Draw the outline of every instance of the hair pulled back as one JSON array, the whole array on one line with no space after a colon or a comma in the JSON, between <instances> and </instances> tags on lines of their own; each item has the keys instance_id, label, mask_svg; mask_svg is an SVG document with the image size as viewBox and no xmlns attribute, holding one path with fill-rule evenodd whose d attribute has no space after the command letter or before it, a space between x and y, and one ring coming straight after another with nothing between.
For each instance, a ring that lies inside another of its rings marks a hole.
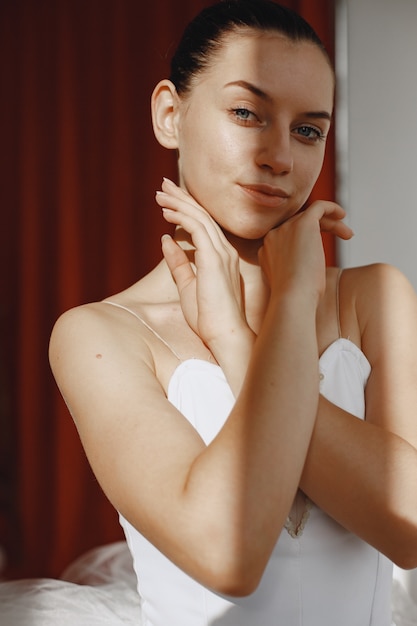
<instances>
[{"instance_id":1,"label":"hair pulled back","mask_svg":"<svg viewBox=\"0 0 417 626\"><path fill-rule=\"evenodd\" d=\"M183 95L189 91L195 78L213 63L215 55L220 49L225 38L228 34L246 29L262 31L275 31L294 41L308 41L318 46L328 58L323 44L314 30L300 15L288 8L269 0L222 0L217 3L204 9L189 23L184 32L181 40L172 58L170 79L176 87L178 94Z\"/></svg>"}]
</instances>

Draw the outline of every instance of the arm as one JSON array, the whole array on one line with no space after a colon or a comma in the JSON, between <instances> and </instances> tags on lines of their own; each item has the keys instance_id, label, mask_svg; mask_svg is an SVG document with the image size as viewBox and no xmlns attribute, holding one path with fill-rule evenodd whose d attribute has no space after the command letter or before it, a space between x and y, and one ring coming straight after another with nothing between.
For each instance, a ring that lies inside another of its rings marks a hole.
<instances>
[{"instance_id":1,"label":"arm","mask_svg":"<svg viewBox=\"0 0 417 626\"><path fill-rule=\"evenodd\" d=\"M271 294L264 322L252 350L247 373L233 409L224 427L207 448L186 420L167 400L155 374L152 354L134 321L120 321L120 316L99 304L81 308L64 315L57 324L51 340L51 363L56 379L74 417L87 455L101 485L114 506L145 536L184 570L205 584L221 591L238 595L252 591L259 581L288 512L298 486L317 412L318 396L318 353L315 325L317 303L324 283L324 259L320 233L320 221L330 207L317 206L287 226L268 235L263 252L263 265L270 277ZM177 220L200 240L199 249L215 237L189 220L191 214L184 208ZM232 366L233 355L223 355L219 336L210 339L216 349L215 358ZM212 290L198 291L198 305L204 300L202 294ZM268 270L280 265L284 268L279 274ZM333 221L340 222L340 213Z\"/></svg>"},{"instance_id":2,"label":"arm","mask_svg":"<svg viewBox=\"0 0 417 626\"><path fill-rule=\"evenodd\" d=\"M372 266L354 271L351 281L362 335L363 350L371 362L372 372L366 388L366 421L359 420L320 397L318 414L300 486L317 504L344 526L387 555L403 568L415 567L417 563L417 368L417 301L414 291L404 277L396 270L388 266Z\"/></svg>"}]
</instances>

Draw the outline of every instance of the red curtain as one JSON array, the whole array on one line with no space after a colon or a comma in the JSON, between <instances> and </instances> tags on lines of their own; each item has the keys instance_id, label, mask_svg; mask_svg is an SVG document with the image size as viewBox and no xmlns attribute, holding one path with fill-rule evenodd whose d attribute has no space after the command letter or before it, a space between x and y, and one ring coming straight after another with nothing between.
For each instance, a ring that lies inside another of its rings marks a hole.
<instances>
[{"instance_id":1,"label":"red curtain","mask_svg":"<svg viewBox=\"0 0 417 626\"><path fill-rule=\"evenodd\" d=\"M163 176L176 177L174 155L158 147L150 126L149 97L155 82L167 75L168 59L186 21L210 1L193 0L155 0L149 3L136 0L2 0L0 7L1 228L0 379L0 545L6 549L10 576L56 576L74 558L91 547L122 538L116 514L104 497L86 461L73 424L54 383L47 360L48 339L55 319L66 309L88 301L100 299L135 282L160 260L160 236L166 228L153 198ZM333 3L329 0L287 2L310 20L333 55ZM334 197L334 138L315 196L330 199ZM334 244L326 238L327 261L334 262Z\"/></svg>"}]
</instances>

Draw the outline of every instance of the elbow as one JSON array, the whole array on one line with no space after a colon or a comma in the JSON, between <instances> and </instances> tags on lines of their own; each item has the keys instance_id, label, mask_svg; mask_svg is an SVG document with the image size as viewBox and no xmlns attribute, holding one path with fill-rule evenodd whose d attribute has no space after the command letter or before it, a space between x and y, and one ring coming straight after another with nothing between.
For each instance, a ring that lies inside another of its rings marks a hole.
<instances>
[{"instance_id":1,"label":"elbow","mask_svg":"<svg viewBox=\"0 0 417 626\"><path fill-rule=\"evenodd\" d=\"M211 578L212 582L211 587L215 592L232 597L245 597L250 595L255 592L260 582L260 577L255 575L252 571L248 570L243 572L240 572L235 569L233 571L223 568L222 570L215 573Z\"/></svg>"},{"instance_id":2,"label":"elbow","mask_svg":"<svg viewBox=\"0 0 417 626\"><path fill-rule=\"evenodd\" d=\"M405 570L409 570L417 568L417 536L414 539L414 545L406 544L408 545L403 545L403 542L397 542L402 544L401 545L397 545L392 549L391 553L387 555L392 561L396 565L400 568Z\"/></svg>"},{"instance_id":3,"label":"elbow","mask_svg":"<svg viewBox=\"0 0 417 626\"><path fill-rule=\"evenodd\" d=\"M397 514L395 523L391 528L389 545L385 553L392 562L400 568L406 570L417 568L417 516L403 517L399 519Z\"/></svg>"},{"instance_id":4,"label":"elbow","mask_svg":"<svg viewBox=\"0 0 417 626\"><path fill-rule=\"evenodd\" d=\"M260 585L262 578L277 539L272 533L262 532L248 524L238 516L231 514L228 508L226 515L206 516L204 522L198 524L198 532L193 543L192 556L195 568L195 577L204 585L217 593L232 597L246 597L254 593Z\"/></svg>"},{"instance_id":5,"label":"elbow","mask_svg":"<svg viewBox=\"0 0 417 626\"><path fill-rule=\"evenodd\" d=\"M228 550L211 550L209 557L204 560L200 565L204 580L200 581L204 584L220 594L233 597L243 597L248 596L255 592L260 583L266 563L262 563L258 555L248 554L248 551L243 549L235 552L229 548Z\"/></svg>"}]
</instances>

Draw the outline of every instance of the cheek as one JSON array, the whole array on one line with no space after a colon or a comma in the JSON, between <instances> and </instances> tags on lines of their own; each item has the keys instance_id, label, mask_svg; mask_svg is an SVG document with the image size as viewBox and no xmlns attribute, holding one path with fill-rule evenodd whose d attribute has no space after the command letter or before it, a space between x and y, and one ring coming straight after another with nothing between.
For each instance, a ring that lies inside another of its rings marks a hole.
<instances>
[{"instance_id":1,"label":"cheek","mask_svg":"<svg viewBox=\"0 0 417 626\"><path fill-rule=\"evenodd\" d=\"M307 190L307 196L309 195L319 176L322 168L324 157L324 148L320 150L320 154L313 155L313 158L310 154L305 155L301 163L299 163L299 173L301 186L305 186Z\"/></svg>"},{"instance_id":2,"label":"cheek","mask_svg":"<svg viewBox=\"0 0 417 626\"><path fill-rule=\"evenodd\" d=\"M243 156L243 149L234 135L217 126L215 132L210 132L210 128L185 135L179 147L179 164L180 170L187 179L192 178L193 182L211 187L213 186L213 176L217 177L216 181L220 183L221 178L230 173L235 173L238 166L248 160Z\"/></svg>"}]
</instances>

